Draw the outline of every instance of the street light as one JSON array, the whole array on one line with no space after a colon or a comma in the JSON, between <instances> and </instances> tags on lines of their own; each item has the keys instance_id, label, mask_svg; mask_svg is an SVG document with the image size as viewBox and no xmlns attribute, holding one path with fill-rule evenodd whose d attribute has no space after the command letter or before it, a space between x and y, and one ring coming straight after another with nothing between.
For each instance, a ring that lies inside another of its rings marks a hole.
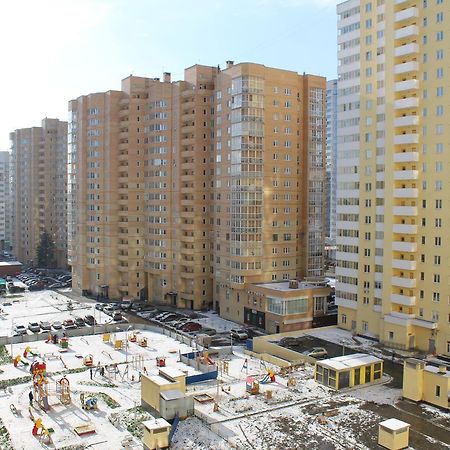
<instances>
[{"instance_id":1,"label":"street light","mask_svg":"<svg viewBox=\"0 0 450 450\"><path fill-rule=\"evenodd\" d=\"M125 345L126 355L126 363L128 363L128 331L129 331L134 327L131 325L127 328L126 333Z\"/></svg>"},{"instance_id":2,"label":"street light","mask_svg":"<svg viewBox=\"0 0 450 450\"><path fill-rule=\"evenodd\" d=\"M232 332L230 329L230 352L232 355L233 351L233 339Z\"/></svg>"}]
</instances>

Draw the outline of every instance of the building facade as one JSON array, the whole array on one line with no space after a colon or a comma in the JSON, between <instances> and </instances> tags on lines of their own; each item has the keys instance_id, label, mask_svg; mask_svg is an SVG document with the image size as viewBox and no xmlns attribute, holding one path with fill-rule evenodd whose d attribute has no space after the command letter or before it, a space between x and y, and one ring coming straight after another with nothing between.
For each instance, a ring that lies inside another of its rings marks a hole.
<instances>
[{"instance_id":1,"label":"building facade","mask_svg":"<svg viewBox=\"0 0 450 450\"><path fill-rule=\"evenodd\" d=\"M9 252L11 248L11 215L10 210L11 206L10 183L10 153L5 151L0 152L0 250L3 251Z\"/></svg>"},{"instance_id":2,"label":"building facade","mask_svg":"<svg viewBox=\"0 0 450 450\"><path fill-rule=\"evenodd\" d=\"M326 169L327 191L327 209L326 232L326 236L330 238L331 243L335 241L336 237L336 199L337 185L336 181L337 177L337 95L337 79L327 81L327 90L326 92L327 98L326 102L327 106L326 112L327 128L326 151Z\"/></svg>"},{"instance_id":3,"label":"building facade","mask_svg":"<svg viewBox=\"0 0 450 450\"><path fill-rule=\"evenodd\" d=\"M243 308L239 297L250 283L288 280L292 278L319 278L323 270L325 147L325 79L250 63L234 65L230 60L225 69L196 65L185 70L184 80L172 82L167 72L162 80L130 76L123 81L121 90L83 96L70 102L69 147L69 257L73 272L73 289L111 298L133 297L194 309L213 307L227 317L243 321Z\"/></svg>"},{"instance_id":4,"label":"building facade","mask_svg":"<svg viewBox=\"0 0 450 450\"><path fill-rule=\"evenodd\" d=\"M338 59L338 130L337 273L336 302L339 306L339 326L373 337L392 347L450 354L449 277L449 249L444 245L446 224L450 221L450 184L446 174L450 162L448 151L450 129L443 114L448 105L450 76L448 72L449 18L443 0L420 2L411 0L369 1L349 0L338 5Z\"/></svg>"},{"instance_id":5,"label":"building facade","mask_svg":"<svg viewBox=\"0 0 450 450\"><path fill-rule=\"evenodd\" d=\"M58 268L67 268L67 122L46 118L42 120L42 126L20 129L10 133L11 147L11 179L12 201L12 244L14 256L23 264L35 266L37 262L37 248L39 244L41 234L46 231L51 235L56 248L56 264Z\"/></svg>"}]
</instances>

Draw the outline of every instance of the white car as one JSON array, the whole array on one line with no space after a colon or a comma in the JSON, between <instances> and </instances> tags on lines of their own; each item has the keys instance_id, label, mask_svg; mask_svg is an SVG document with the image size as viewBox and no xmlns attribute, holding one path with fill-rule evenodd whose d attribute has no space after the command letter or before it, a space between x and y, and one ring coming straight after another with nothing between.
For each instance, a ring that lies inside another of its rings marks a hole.
<instances>
[{"instance_id":1,"label":"white car","mask_svg":"<svg viewBox=\"0 0 450 450\"><path fill-rule=\"evenodd\" d=\"M248 339L248 335L245 331L237 329L232 329L231 328L230 333L233 339L240 340L244 340Z\"/></svg>"}]
</instances>

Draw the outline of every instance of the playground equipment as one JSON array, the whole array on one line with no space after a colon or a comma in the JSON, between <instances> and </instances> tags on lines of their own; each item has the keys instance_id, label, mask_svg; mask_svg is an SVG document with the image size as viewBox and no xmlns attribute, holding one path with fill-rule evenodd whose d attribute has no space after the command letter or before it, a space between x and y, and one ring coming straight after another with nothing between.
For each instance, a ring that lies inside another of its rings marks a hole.
<instances>
[{"instance_id":1,"label":"playground equipment","mask_svg":"<svg viewBox=\"0 0 450 450\"><path fill-rule=\"evenodd\" d=\"M47 412L50 408L48 401L48 381L46 377L46 366L45 362L35 361L31 366L31 371L33 378L33 383L35 394L35 398L40 407Z\"/></svg>"},{"instance_id":2,"label":"playground equipment","mask_svg":"<svg viewBox=\"0 0 450 450\"><path fill-rule=\"evenodd\" d=\"M209 357L209 353L207 351L203 351L202 355L200 358L201 363L207 365L215 365L215 362Z\"/></svg>"},{"instance_id":3,"label":"playground equipment","mask_svg":"<svg viewBox=\"0 0 450 450\"><path fill-rule=\"evenodd\" d=\"M47 428L43 425L42 420L41 418L37 418L34 422L34 425L32 431L32 435L34 436L38 436L40 442L49 445L49 444L53 444L51 436L52 433L54 433L54 429L52 428ZM41 430L40 432L38 431Z\"/></svg>"},{"instance_id":4,"label":"playground equipment","mask_svg":"<svg viewBox=\"0 0 450 450\"><path fill-rule=\"evenodd\" d=\"M166 358L161 356L157 356L156 361L157 368L158 367L165 367L166 365Z\"/></svg>"},{"instance_id":5,"label":"playground equipment","mask_svg":"<svg viewBox=\"0 0 450 450\"><path fill-rule=\"evenodd\" d=\"M23 357L26 358L27 358L28 353L34 357L38 356L38 354L33 352L30 346L27 346L24 351L23 353Z\"/></svg>"},{"instance_id":6,"label":"playground equipment","mask_svg":"<svg viewBox=\"0 0 450 450\"><path fill-rule=\"evenodd\" d=\"M70 383L66 376L57 381L56 382L56 392L59 397L60 402L64 405L68 405L71 404Z\"/></svg>"},{"instance_id":7,"label":"playground equipment","mask_svg":"<svg viewBox=\"0 0 450 450\"><path fill-rule=\"evenodd\" d=\"M132 358L132 367L137 370L142 369L144 364L144 357L141 355L133 355Z\"/></svg>"},{"instance_id":8,"label":"playground equipment","mask_svg":"<svg viewBox=\"0 0 450 450\"><path fill-rule=\"evenodd\" d=\"M255 377L248 376L246 379L246 392L247 392L253 395L259 394L259 389L260 385L259 381L254 378Z\"/></svg>"},{"instance_id":9,"label":"playground equipment","mask_svg":"<svg viewBox=\"0 0 450 450\"><path fill-rule=\"evenodd\" d=\"M222 361L222 372L227 375L229 374L229 361Z\"/></svg>"},{"instance_id":10,"label":"playground equipment","mask_svg":"<svg viewBox=\"0 0 450 450\"><path fill-rule=\"evenodd\" d=\"M135 334L134 332L130 334L128 338L130 342L137 342L137 337L136 332Z\"/></svg>"},{"instance_id":11,"label":"playground equipment","mask_svg":"<svg viewBox=\"0 0 450 450\"><path fill-rule=\"evenodd\" d=\"M105 343L109 343L111 338L111 337L110 333L104 333L103 336L103 342Z\"/></svg>"},{"instance_id":12,"label":"playground equipment","mask_svg":"<svg viewBox=\"0 0 450 450\"><path fill-rule=\"evenodd\" d=\"M277 381L276 380L275 375L272 369L267 369L267 373L262 380L259 381L260 384L265 384L273 382Z\"/></svg>"},{"instance_id":13,"label":"playground equipment","mask_svg":"<svg viewBox=\"0 0 450 450\"><path fill-rule=\"evenodd\" d=\"M18 367L19 362L20 363L24 366L28 366L30 364L27 362L22 360L21 355L19 354L13 359L13 363L14 367Z\"/></svg>"},{"instance_id":14,"label":"playground equipment","mask_svg":"<svg viewBox=\"0 0 450 450\"><path fill-rule=\"evenodd\" d=\"M141 337L143 338L140 338L138 342L139 346L143 347L147 347L148 343L148 342L146 337Z\"/></svg>"},{"instance_id":15,"label":"playground equipment","mask_svg":"<svg viewBox=\"0 0 450 450\"><path fill-rule=\"evenodd\" d=\"M90 434L96 433L96 430L93 424L91 423L86 423L88 424L84 424L76 426L74 428L75 433L79 436L84 436Z\"/></svg>"},{"instance_id":16,"label":"playground equipment","mask_svg":"<svg viewBox=\"0 0 450 450\"><path fill-rule=\"evenodd\" d=\"M84 395L86 394L82 393L80 395L80 400L82 407L82 409L87 410L95 410L98 408L97 403L97 398L92 394Z\"/></svg>"},{"instance_id":17,"label":"playground equipment","mask_svg":"<svg viewBox=\"0 0 450 450\"><path fill-rule=\"evenodd\" d=\"M103 342L107 344L109 343L112 344L115 350L119 350L123 349L124 343L122 339L117 339L116 334L107 333L103 333Z\"/></svg>"},{"instance_id":18,"label":"playground equipment","mask_svg":"<svg viewBox=\"0 0 450 450\"><path fill-rule=\"evenodd\" d=\"M67 351L69 347L69 338L65 336L59 340L59 344L61 348L60 352L61 351Z\"/></svg>"},{"instance_id":19,"label":"playground equipment","mask_svg":"<svg viewBox=\"0 0 450 450\"><path fill-rule=\"evenodd\" d=\"M122 339L115 339L114 342L114 349L117 350L121 350L123 347L124 343Z\"/></svg>"},{"instance_id":20,"label":"playground equipment","mask_svg":"<svg viewBox=\"0 0 450 450\"><path fill-rule=\"evenodd\" d=\"M85 354L83 358L83 364L88 367L92 366L93 364L93 355L91 354Z\"/></svg>"}]
</instances>

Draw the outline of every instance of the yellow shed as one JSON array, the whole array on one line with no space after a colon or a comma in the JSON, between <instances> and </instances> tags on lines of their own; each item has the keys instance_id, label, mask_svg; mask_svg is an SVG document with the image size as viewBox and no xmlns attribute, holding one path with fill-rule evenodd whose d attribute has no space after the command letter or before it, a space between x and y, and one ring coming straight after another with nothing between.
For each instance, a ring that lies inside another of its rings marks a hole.
<instances>
[{"instance_id":1,"label":"yellow shed","mask_svg":"<svg viewBox=\"0 0 450 450\"><path fill-rule=\"evenodd\" d=\"M345 388L354 387L371 383L381 382L383 371L383 360L371 355L358 353L322 360L316 362L315 369L315 380L319 383L337 390Z\"/></svg>"},{"instance_id":2,"label":"yellow shed","mask_svg":"<svg viewBox=\"0 0 450 450\"><path fill-rule=\"evenodd\" d=\"M379 431L378 444L390 450L398 450L406 448L409 446L409 430L410 424L407 423L394 418L392 418L379 423Z\"/></svg>"},{"instance_id":3,"label":"yellow shed","mask_svg":"<svg viewBox=\"0 0 450 450\"><path fill-rule=\"evenodd\" d=\"M169 447L169 436L171 425L166 420L161 418L150 420L143 422L144 429L143 444L144 450L153 450L167 448Z\"/></svg>"}]
</instances>

